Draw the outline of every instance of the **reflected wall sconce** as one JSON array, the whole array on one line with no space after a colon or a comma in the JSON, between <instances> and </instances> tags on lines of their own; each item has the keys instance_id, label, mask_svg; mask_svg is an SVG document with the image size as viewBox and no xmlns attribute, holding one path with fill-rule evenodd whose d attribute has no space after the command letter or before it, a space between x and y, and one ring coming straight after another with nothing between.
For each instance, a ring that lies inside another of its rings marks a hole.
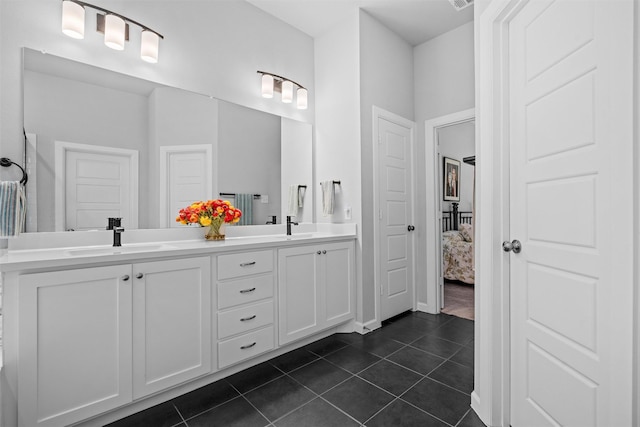
<instances>
[{"instance_id":1,"label":"reflected wall sconce","mask_svg":"<svg viewBox=\"0 0 640 427\"><path fill-rule=\"evenodd\" d=\"M93 5L79 0L62 0L62 32L67 35L73 38L80 39L84 39L85 23L85 9L90 8L98 11L96 31L104 34L104 43L109 47L116 50L124 50L125 41L129 41L129 24L136 25L142 29L141 38L141 59L151 63L157 63L158 59L159 45L159 40L164 38L161 34L129 18L98 6Z\"/></svg>"},{"instance_id":2,"label":"reflected wall sconce","mask_svg":"<svg viewBox=\"0 0 640 427\"><path fill-rule=\"evenodd\" d=\"M275 92L281 92L281 99L283 103L292 103L294 89L296 89L296 104L298 109L308 109L308 90L301 85L289 79L275 74L262 71L258 71L256 72L262 75L262 96L265 98L273 98Z\"/></svg>"}]
</instances>

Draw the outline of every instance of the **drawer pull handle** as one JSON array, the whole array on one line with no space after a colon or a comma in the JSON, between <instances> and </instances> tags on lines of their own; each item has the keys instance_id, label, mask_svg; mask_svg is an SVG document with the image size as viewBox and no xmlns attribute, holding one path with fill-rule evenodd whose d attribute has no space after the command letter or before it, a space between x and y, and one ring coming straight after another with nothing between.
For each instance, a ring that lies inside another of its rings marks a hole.
<instances>
[{"instance_id":1,"label":"drawer pull handle","mask_svg":"<svg viewBox=\"0 0 640 427\"><path fill-rule=\"evenodd\" d=\"M123 281L128 281L130 277L129 275L124 275L122 278Z\"/></svg>"},{"instance_id":2,"label":"drawer pull handle","mask_svg":"<svg viewBox=\"0 0 640 427\"><path fill-rule=\"evenodd\" d=\"M239 292L243 294L252 292L256 290L256 289L254 286L253 288L240 290Z\"/></svg>"},{"instance_id":3,"label":"drawer pull handle","mask_svg":"<svg viewBox=\"0 0 640 427\"><path fill-rule=\"evenodd\" d=\"M243 322L255 319L258 316L254 314L254 315L247 317L242 318L239 320Z\"/></svg>"},{"instance_id":4,"label":"drawer pull handle","mask_svg":"<svg viewBox=\"0 0 640 427\"><path fill-rule=\"evenodd\" d=\"M242 349L242 350L251 348L257 344L257 342L253 342L252 344L244 345L239 348Z\"/></svg>"},{"instance_id":5,"label":"drawer pull handle","mask_svg":"<svg viewBox=\"0 0 640 427\"><path fill-rule=\"evenodd\" d=\"M136 278L140 279L143 278L144 274L143 276L143 273L138 273L136 276Z\"/></svg>"},{"instance_id":6,"label":"drawer pull handle","mask_svg":"<svg viewBox=\"0 0 640 427\"><path fill-rule=\"evenodd\" d=\"M253 265L254 265L257 263L254 261L250 262L242 263L241 262L240 267L245 267Z\"/></svg>"}]
</instances>

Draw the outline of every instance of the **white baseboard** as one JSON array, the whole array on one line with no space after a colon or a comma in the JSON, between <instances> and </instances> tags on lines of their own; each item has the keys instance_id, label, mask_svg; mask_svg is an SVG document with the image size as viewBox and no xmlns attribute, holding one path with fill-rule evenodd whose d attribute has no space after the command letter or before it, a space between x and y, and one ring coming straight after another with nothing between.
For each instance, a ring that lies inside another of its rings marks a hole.
<instances>
[{"instance_id":1,"label":"white baseboard","mask_svg":"<svg viewBox=\"0 0 640 427\"><path fill-rule=\"evenodd\" d=\"M438 311L433 308L432 305L425 303L420 303L420 301L417 305L416 311L425 312L425 313L434 314L438 314Z\"/></svg>"},{"instance_id":2,"label":"white baseboard","mask_svg":"<svg viewBox=\"0 0 640 427\"><path fill-rule=\"evenodd\" d=\"M363 335L381 327L381 323L379 322L375 319L372 320L365 323L357 322L355 322L355 332L357 332Z\"/></svg>"},{"instance_id":3,"label":"white baseboard","mask_svg":"<svg viewBox=\"0 0 640 427\"><path fill-rule=\"evenodd\" d=\"M475 390L471 393L471 406L472 410L476 413L481 420L486 426L492 425L487 422L490 420L483 419L481 415L482 413L480 401L480 399L478 395Z\"/></svg>"}]
</instances>

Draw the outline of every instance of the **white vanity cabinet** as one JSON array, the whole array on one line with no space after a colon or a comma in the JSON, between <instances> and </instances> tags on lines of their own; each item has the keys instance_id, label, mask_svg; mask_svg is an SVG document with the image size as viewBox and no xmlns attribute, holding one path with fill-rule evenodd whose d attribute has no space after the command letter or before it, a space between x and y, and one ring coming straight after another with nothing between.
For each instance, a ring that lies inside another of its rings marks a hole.
<instances>
[{"instance_id":1,"label":"white vanity cabinet","mask_svg":"<svg viewBox=\"0 0 640 427\"><path fill-rule=\"evenodd\" d=\"M217 316L218 332L218 362L221 369L266 352L275 348L274 314L275 310L273 297L274 287L274 250L260 250L218 255L217 260L217 296L218 312Z\"/></svg>"},{"instance_id":2,"label":"white vanity cabinet","mask_svg":"<svg viewBox=\"0 0 640 427\"><path fill-rule=\"evenodd\" d=\"M210 257L200 257L19 275L19 394L18 401L20 424L24 426L67 425L123 405L133 400L211 372L211 302Z\"/></svg>"},{"instance_id":3,"label":"white vanity cabinet","mask_svg":"<svg viewBox=\"0 0 640 427\"><path fill-rule=\"evenodd\" d=\"M278 258L279 344L282 345L308 336L354 318L355 312L355 297L354 246L353 242L341 242L278 249Z\"/></svg>"},{"instance_id":4,"label":"white vanity cabinet","mask_svg":"<svg viewBox=\"0 0 640 427\"><path fill-rule=\"evenodd\" d=\"M212 335L211 290L211 276L210 256L133 264L133 397L136 399L209 373L212 367L211 346Z\"/></svg>"},{"instance_id":5,"label":"white vanity cabinet","mask_svg":"<svg viewBox=\"0 0 640 427\"><path fill-rule=\"evenodd\" d=\"M54 426L67 425L131 402L132 398L132 318L131 265L111 266L21 275L19 279L19 371L18 404L20 426Z\"/></svg>"}]
</instances>

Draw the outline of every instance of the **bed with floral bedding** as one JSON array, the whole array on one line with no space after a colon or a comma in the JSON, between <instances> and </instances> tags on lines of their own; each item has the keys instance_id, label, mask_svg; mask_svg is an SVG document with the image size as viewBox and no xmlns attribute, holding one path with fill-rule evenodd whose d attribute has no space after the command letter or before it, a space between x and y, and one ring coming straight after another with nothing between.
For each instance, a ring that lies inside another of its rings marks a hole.
<instances>
[{"instance_id":1,"label":"bed with floral bedding","mask_svg":"<svg viewBox=\"0 0 640 427\"><path fill-rule=\"evenodd\" d=\"M445 231L442 236L443 264L443 274L445 279L461 281L468 284L474 284L473 249L471 226L466 224L461 224L459 230L455 230Z\"/></svg>"}]
</instances>

